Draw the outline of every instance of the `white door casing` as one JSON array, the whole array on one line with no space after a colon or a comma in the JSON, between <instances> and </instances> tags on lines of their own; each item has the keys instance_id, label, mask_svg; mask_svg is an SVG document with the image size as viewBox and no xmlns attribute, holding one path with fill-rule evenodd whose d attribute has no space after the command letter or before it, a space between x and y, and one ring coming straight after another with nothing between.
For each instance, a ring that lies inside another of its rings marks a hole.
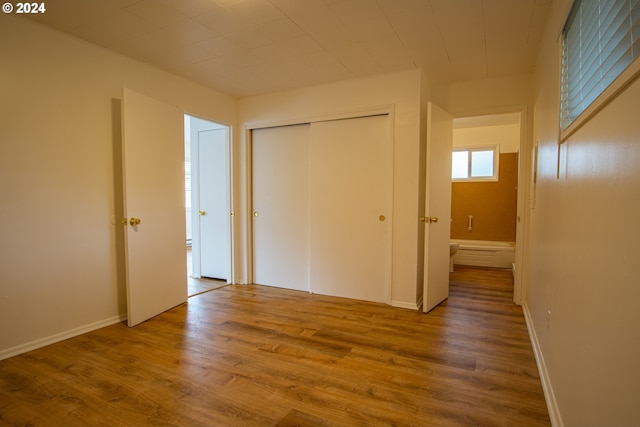
<instances>
[{"instance_id":1,"label":"white door casing","mask_svg":"<svg viewBox=\"0 0 640 427\"><path fill-rule=\"evenodd\" d=\"M183 115L179 109L125 88L123 92L123 185L125 224L125 252L128 324L133 326L186 301L187 297L187 278L185 248L184 168ZM137 218L140 224L135 224Z\"/></svg>"},{"instance_id":2,"label":"white door casing","mask_svg":"<svg viewBox=\"0 0 640 427\"><path fill-rule=\"evenodd\" d=\"M449 294L449 253L451 218L451 164L453 125L452 116L447 112L429 101L427 113L426 172L425 216L421 219L425 222L424 278L423 301L423 311L427 313L447 298Z\"/></svg>"}]
</instances>

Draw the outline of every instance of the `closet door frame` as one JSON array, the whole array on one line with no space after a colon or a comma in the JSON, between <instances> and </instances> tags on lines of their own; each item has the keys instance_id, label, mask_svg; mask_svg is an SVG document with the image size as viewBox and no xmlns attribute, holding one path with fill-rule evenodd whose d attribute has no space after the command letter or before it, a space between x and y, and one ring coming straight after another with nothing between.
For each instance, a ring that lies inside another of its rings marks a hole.
<instances>
[{"instance_id":1,"label":"closet door frame","mask_svg":"<svg viewBox=\"0 0 640 427\"><path fill-rule=\"evenodd\" d=\"M244 125L244 130L246 138L244 189L243 198L245 202L244 227L245 231L244 236L244 275L247 283L253 283L254 277L253 267L254 263L253 230L253 209L252 205L253 195L252 183L253 179L252 172L253 166L253 140L252 136L253 130L264 128L305 124L312 124L316 122L358 118L382 115L387 115L389 119L389 149L388 174L390 178L388 196L389 215L386 220L390 222L388 243L385 256L387 267L387 276L385 280L385 292L387 296L384 303L391 304L392 300L392 269L394 234L393 212L394 208L393 198L394 190L394 180L395 108L392 104L373 108L352 110L333 114L305 116L290 119L249 122Z\"/></svg>"}]
</instances>

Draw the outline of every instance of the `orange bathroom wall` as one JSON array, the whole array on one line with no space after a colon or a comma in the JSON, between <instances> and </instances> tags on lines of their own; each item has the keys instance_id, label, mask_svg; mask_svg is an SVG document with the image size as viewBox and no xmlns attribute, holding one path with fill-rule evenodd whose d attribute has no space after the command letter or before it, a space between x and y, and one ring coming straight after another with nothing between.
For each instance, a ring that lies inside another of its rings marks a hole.
<instances>
[{"instance_id":1,"label":"orange bathroom wall","mask_svg":"<svg viewBox=\"0 0 640 427\"><path fill-rule=\"evenodd\" d=\"M518 153L501 153L499 160L499 180L490 182L452 182L452 206L451 239L502 241L514 242L516 237L517 195ZM469 215L473 215L472 231L468 230Z\"/></svg>"}]
</instances>

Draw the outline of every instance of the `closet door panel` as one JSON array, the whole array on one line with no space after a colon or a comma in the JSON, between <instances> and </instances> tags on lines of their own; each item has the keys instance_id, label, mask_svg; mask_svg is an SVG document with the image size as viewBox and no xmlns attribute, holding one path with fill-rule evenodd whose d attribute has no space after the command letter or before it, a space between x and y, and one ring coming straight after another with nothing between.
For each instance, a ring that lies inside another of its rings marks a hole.
<instances>
[{"instance_id":1,"label":"closet door panel","mask_svg":"<svg viewBox=\"0 0 640 427\"><path fill-rule=\"evenodd\" d=\"M308 186L309 132L309 124L260 129L253 131L252 143L253 239L253 283L299 290L309 290L309 190Z\"/></svg>"},{"instance_id":2,"label":"closet door panel","mask_svg":"<svg viewBox=\"0 0 640 427\"><path fill-rule=\"evenodd\" d=\"M391 216L392 152L389 117L383 115L313 123L311 124L309 185L310 191L310 270L311 290L316 293L380 302L390 303Z\"/></svg>"}]
</instances>

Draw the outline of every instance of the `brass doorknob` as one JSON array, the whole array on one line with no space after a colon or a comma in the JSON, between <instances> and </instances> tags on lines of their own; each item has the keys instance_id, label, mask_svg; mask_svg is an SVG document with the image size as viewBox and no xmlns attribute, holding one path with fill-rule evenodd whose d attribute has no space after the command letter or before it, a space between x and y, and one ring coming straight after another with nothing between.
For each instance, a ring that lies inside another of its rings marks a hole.
<instances>
[{"instance_id":1,"label":"brass doorknob","mask_svg":"<svg viewBox=\"0 0 640 427\"><path fill-rule=\"evenodd\" d=\"M201 217L202 216L206 215L206 211L202 210L199 210L198 213Z\"/></svg>"},{"instance_id":2,"label":"brass doorknob","mask_svg":"<svg viewBox=\"0 0 640 427\"><path fill-rule=\"evenodd\" d=\"M139 218L131 217L129 221L129 223L131 226L135 226L141 223L141 220Z\"/></svg>"}]
</instances>

